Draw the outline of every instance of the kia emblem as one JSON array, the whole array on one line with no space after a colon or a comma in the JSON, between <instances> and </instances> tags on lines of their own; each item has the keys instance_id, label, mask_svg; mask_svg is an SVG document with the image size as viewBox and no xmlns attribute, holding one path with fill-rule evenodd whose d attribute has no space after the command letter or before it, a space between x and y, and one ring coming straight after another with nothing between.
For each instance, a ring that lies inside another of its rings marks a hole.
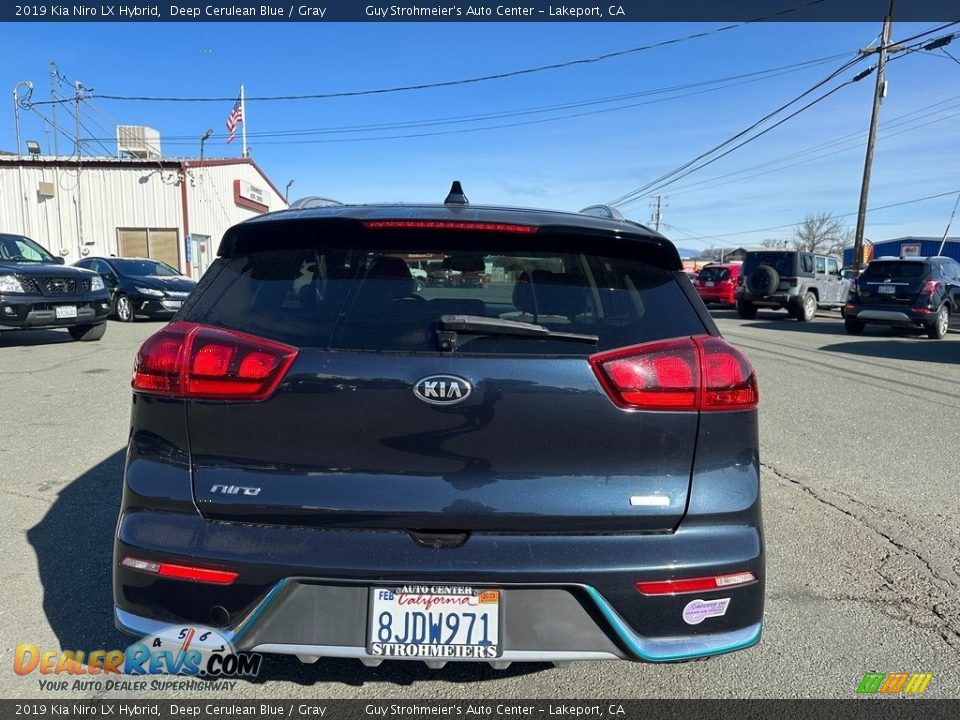
<instances>
[{"instance_id":1,"label":"kia emblem","mask_svg":"<svg viewBox=\"0 0 960 720\"><path fill-rule=\"evenodd\" d=\"M449 375L432 375L423 378L415 383L413 390L417 398L426 403L438 405L451 405L459 403L468 398L472 390L471 384L465 379Z\"/></svg>"}]
</instances>

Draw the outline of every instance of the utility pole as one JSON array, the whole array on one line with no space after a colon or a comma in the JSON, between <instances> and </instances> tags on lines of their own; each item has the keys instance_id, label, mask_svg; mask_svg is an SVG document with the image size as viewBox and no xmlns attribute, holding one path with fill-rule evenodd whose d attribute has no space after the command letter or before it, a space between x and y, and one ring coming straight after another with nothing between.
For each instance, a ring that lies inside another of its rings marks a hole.
<instances>
[{"instance_id":1,"label":"utility pole","mask_svg":"<svg viewBox=\"0 0 960 720\"><path fill-rule=\"evenodd\" d=\"M658 194L655 198L653 205L654 205L653 223L655 231L659 232L662 218L663 203L662 195Z\"/></svg>"},{"instance_id":2,"label":"utility pole","mask_svg":"<svg viewBox=\"0 0 960 720\"><path fill-rule=\"evenodd\" d=\"M51 109L53 132L53 153L55 157L59 156L58 143L58 132L56 109L57 109L56 84L59 73L55 61L49 61L50 85L50 98L53 102Z\"/></svg>"},{"instance_id":3,"label":"utility pole","mask_svg":"<svg viewBox=\"0 0 960 720\"><path fill-rule=\"evenodd\" d=\"M82 152L80 126L80 104L82 99L81 92L83 88L82 84L78 80L75 84L75 118L76 122L75 127L75 139L76 153L78 158L82 156Z\"/></svg>"},{"instance_id":4,"label":"utility pole","mask_svg":"<svg viewBox=\"0 0 960 720\"><path fill-rule=\"evenodd\" d=\"M854 243L853 272L854 277L858 277L862 264L864 235L869 188L880 107L886 91L885 70L892 28L895 0L890 0L889 11L884 20L878 56L875 88L866 151Z\"/></svg>"}]
</instances>

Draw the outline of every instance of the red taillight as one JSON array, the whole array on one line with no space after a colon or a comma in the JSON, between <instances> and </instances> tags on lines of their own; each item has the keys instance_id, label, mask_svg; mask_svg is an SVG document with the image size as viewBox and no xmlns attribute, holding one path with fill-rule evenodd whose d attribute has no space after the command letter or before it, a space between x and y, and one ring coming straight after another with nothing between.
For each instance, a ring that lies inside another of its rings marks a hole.
<instances>
[{"instance_id":1,"label":"red taillight","mask_svg":"<svg viewBox=\"0 0 960 720\"><path fill-rule=\"evenodd\" d=\"M231 584L238 576L237 572L189 566L170 563L144 560L126 556L120 563L124 567L146 573L176 579L215 584Z\"/></svg>"},{"instance_id":2,"label":"red taillight","mask_svg":"<svg viewBox=\"0 0 960 720\"><path fill-rule=\"evenodd\" d=\"M263 400L274 391L297 355L296 348L235 331L176 321L146 340L141 347L136 358L132 386L136 391L173 397L231 400Z\"/></svg>"},{"instance_id":3,"label":"red taillight","mask_svg":"<svg viewBox=\"0 0 960 720\"><path fill-rule=\"evenodd\" d=\"M935 280L929 280L924 283L920 294L925 295L933 295L939 287L940 283Z\"/></svg>"},{"instance_id":4,"label":"red taillight","mask_svg":"<svg viewBox=\"0 0 960 720\"><path fill-rule=\"evenodd\" d=\"M525 234L535 234L539 228L535 226L501 223L449 221L390 220L367 221L362 224L368 229L412 229L474 231Z\"/></svg>"},{"instance_id":5,"label":"red taillight","mask_svg":"<svg viewBox=\"0 0 960 720\"><path fill-rule=\"evenodd\" d=\"M635 584L636 589L644 595L668 595L721 590L744 586L756 582L756 576L750 571L716 576L670 580L650 581L640 581Z\"/></svg>"},{"instance_id":6,"label":"red taillight","mask_svg":"<svg viewBox=\"0 0 960 720\"><path fill-rule=\"evenodd\" d=\"M698 336L636 346L592 356L590 362L600 382L616 405L632 409L690 411L746 410L756 408L759 399L757 384L752 367L745 357L722 338L707 336Z\"/></svg>"}]
</instances>

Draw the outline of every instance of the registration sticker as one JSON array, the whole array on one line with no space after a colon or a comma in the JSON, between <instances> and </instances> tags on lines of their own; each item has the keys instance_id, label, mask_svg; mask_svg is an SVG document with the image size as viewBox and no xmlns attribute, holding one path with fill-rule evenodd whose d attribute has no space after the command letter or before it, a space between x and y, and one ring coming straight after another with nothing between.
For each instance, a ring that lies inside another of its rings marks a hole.
<instances>
[{"instance_id":1,"label":"registration sticker","mask_svg":"<svg viewBox=\"0 0 960 720\"><path fill-rule=\"evenodd\" d=\"M719 598L721 599L709 600L696 599L686 605L683 611L683 618L686 623L692 625L697 625L707 618L720 616L724 615L730 602L730 598Z\"/></svg>"},{"instance_id":2,"label":"registration sticker","mask_svg":"<svg viewBox=\"0 0 960 720\"><path fill-rule=\"evenodd\" d=\"M477 589L467 586L431 585L408 585L400 587L377 587L370 590L370 612L367 639L367 650L370 655L381 657L454 659L471 658L495 658L500 656L501 594L499 590Z\"/></svg>"}]
</instances>

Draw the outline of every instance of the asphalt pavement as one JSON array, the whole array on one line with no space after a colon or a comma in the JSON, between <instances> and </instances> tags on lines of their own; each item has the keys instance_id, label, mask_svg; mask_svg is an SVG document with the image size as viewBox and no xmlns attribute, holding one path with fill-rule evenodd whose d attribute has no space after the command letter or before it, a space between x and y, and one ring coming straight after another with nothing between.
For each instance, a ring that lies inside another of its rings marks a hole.
<instances>
[{"instance_id":1,"label":"asphalt pavement","mask_svg":"<svg viewBox=\"0 0 960 720\"><path fill-rule=\"evenodd\" d=\"M749 322L724 309L713 312L723 333L754 362L761 387L761 458L768 569L765 636L756 648L705 661L666 665L582 662L563 669L545 665L515 665L500 672L485 665L459 664L432 671L420 663L395 661L370 669L353 660L322 660L308 667L295 659L267 656L260 678L221 692L185 692L179 697L444 699L449 698L851 698L864 672L931 672L926 697L960 697L960 449L960 334L953 332L942 341L871 327L860 337L847 336L837 313L821 313L809 324L786 319L785 313L763 312ZM4 559L0 595L0 697L170 697L170 693L42 691L38 672L20 677L13 672L13 647L30 642L42 650L123 649L130 639L113 629L110 583L111 547L119 498L130 401L129 381L135 349L160 323L111 324L102 342L76 344L63 330L1 334L0 345L0 553Z\"/></svg>"}]
</instances>

